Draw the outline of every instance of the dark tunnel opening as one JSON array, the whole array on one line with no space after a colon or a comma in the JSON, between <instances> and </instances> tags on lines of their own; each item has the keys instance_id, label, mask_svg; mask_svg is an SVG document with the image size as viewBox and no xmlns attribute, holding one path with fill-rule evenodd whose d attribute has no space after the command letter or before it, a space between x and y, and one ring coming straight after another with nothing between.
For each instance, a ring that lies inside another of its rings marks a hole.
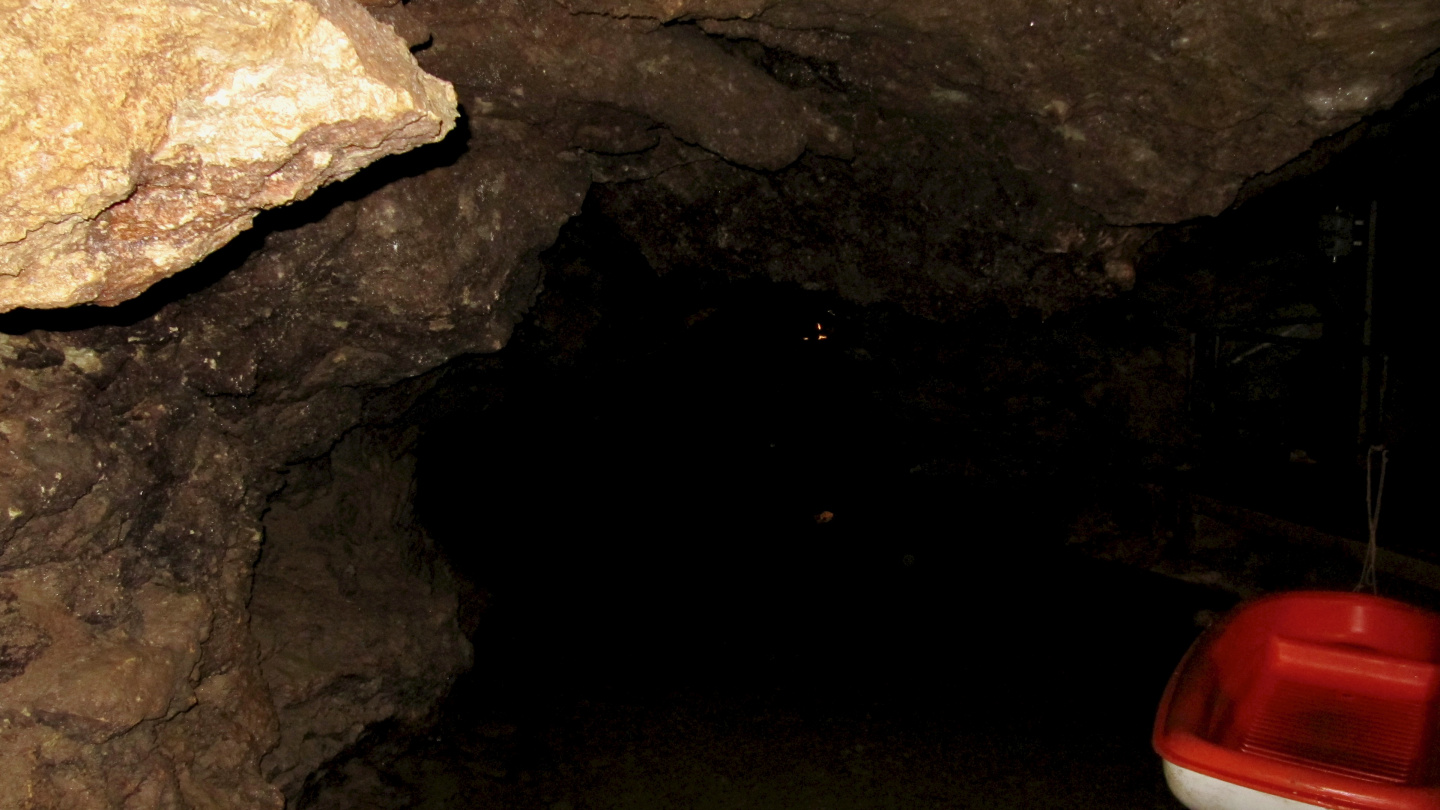
<instances>
[{"instance_id":1,"label":"dark tunnel opening","mask_svg":"<svg viewBox=\"0 0 1440 810\"><path fill-rule=\"evenodd\" d=\"M1438 556L1423 533L1430 427L1422 273L1437 205L1416 189L1435 177L1433 105L1423 93L1315 175L1279 185L1220 217L1168 229L1152 241L1135 290L1051 316L992 307L946 323L757 278L656 272L593 195L545 257L545 288L504 352L452 362L427 404L418 453L417 515L458 572L476 661L425 733L373 732L347 762L316 775L303 806L343 807L347 788L378 779L392 807L715 807L747 797L764 806L1174 807L1149 746L1149 724L1166 677L1204 623L1243 596L1282 587L1350 587L1360 570L1355 560L1302 544L1313 535L1363 541L1364 447L1386 443L1393 451L1385 540L1421 567ZM1215 526L1238 515L1265 516L1268 546L1240 545ZM1433 604L1436 583L1390 577L1388 593ZM1366 275L1372 285L1366 346Z\"/></svg>"},{"instance_id":2,"label":"dark tunnel opening","mask_svg":"<svg viewBox=\"0 0 1440 810\"><path fill-rule=\"evenodd\" d=\"M1117 411L1087 406L1077 381L1106 355L1088 335L1111 318L1136 320L1127 301L1048 321L998 310L948 325L766 281L657 276L600 212L591 209L568 225L547 260L545 291L504 352L453 366L446 374L443 415L426 423L417 451L417 515L473 589L461 614L476 644L476 666L452 691L433 736L405 747L378 733L368 754L395 783L423 793L435 784L408 766L451 773L457 802L486 800L501 806L602 806L619 786L593 784L608 777L638 779L634 807L708 801L719 788L704 775L666 776L654 770L698 766L716 745L744 761L778 757L794 766L882 734L899 735L876 750L904 759L944 749L923 789L949 791L953 801L984 801L994 782L950 784L956 762L1018 778L1009 795L1039 790L1038 807L1074 799L1049 771L1092 771L1091 804L1117 789L1128 800L1171 805L1148 748L1147 727L1167 674L1196 632L1196 616L1228 607L1233 595L1092 557L1066 544L1077 507L1105 492L1125 489L1149 452L1127 436ZM772 752L765 733L737 731L721 740L657 742L630 768L599 777L585 763L625 756L632 736L668 739L680 714L709 729L741 727L767 716L804 727L802 751ZM836 771L809 788L778 788L782 807L822 791L891 791L899 774L890 769L877 787L858 788ZM322 777L313 796L344 795ZM1154 325L1103 337L1124 343Z\"/></svg>"},{"instance_id":3,"label":"dark tunnel opening","mask_svg":"<svg viewBox=\"0 0 1440 810\"><path fill-rule=\"evenodd\" d=\"M517 332L511 355L478 362L473 404L428 427L420 449L418 513L461 569L494 584L492 608L566 637L537 651L536 661L613 657L614 687L654 679L653 688L717 666L716 649L760 639L795 658L813 640L807 655L850 654L847 636L889 645L913 630L915 649L949 657L947 646L918 642L969 611L1026 613L1037 570L1085 564L1060 550L1073 505L1089 494L1083 470L1120 437L1101 420L1055 427L1049 436L1020 440L1067 392L1065 386L1027 368L1026 403L1000 382L1046 349L1063 355L1063 334L1035 347L1034 323L996 314L1000 329L925 324L895 311L864 311L824 295L757 281L701 283L657 276L596 217L580 217L563 237L535 322ZM598 313L587 334L575 335L574 311ZM855 669L854 662L815 660L823 669ZM484 514L489 539L474 532L476 514ZM885 352L887 340L919 356ZM960 588L982 570L988 583ZM936 391L942 383L971 390Z\"/></svg>"}]
</instances>

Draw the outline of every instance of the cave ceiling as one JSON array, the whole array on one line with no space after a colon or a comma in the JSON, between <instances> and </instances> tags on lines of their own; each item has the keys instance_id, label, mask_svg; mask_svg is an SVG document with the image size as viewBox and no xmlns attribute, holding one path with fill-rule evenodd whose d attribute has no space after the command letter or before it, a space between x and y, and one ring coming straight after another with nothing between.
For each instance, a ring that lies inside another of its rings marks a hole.
<instances>
[{"instance_id":1,"label":"cave ceiling","mask_svg":"<svg viewBox=\"0 0 1440 810\"><path fill-rule=\"evenodd\" d=\"M1131 283L1135 250L1153 225L1218 214L1250 178L1276 170L1317 142L1391 102L1431 70L1440 8L1433 4L1070 3L704 2L607 3L578 0L565 4L512 2L454 6L422 2L403 7L436 36L420 63L455 82L470 112L560 136L590 164L606 208L628 227L656 267L715 266L840 290L856 300L902 299L935 315L991 298L1047 309Z\"/></svg>"},{"instance_id":2,"label":"cave ceiling","mask_svg":"<svg viewBox=\"0 0 1440 810\"><path fill-rule=\"evenodd\" d=\"M381 0L364 4L416 51L421 68L453 85L473 141L546 143L557 163L586 182L659 270L696 265L838 289L855 301L898 300L925 314L944 316L989 300L1049 311L1132 284L1138 247L1159 225L1220 213L1244 187L1396 100L1433 71L1440 31L1437 2L906 2L503 0L488 3ZM380 104L316 104L316 92L347 101L375 94L350 76L290 96L314 121L276 120L276 102L257 93L217 105L215 92L174 112L164 144L115 140L112 129L164 129L164 103L135 105L148 113L79 135L68 121L123 93L181 99L221 83L209 57L176 58L168 71L109 54L122 69L80 78L86 93L60 94L9 135L13 162L0 286L3 308L119 302L211 251L248 225L255 211L299 198L390 151L401 151L445 133L449 88L394 68L397 58L352 32L362 63L384 63L382 81L414 100L421 120ZM226 150L188 130L286 132L293 146L265 154L239 183ZM140 34L103 40L157 53L197 32L163 19L158 1L119 16ZM305 85L315 74L280 46L231 37L247 77L268 58L287 67L266 77L272 86ZM392 119L315 138L327 115L336 120ZM34 158L35 145L79 158L50 172ZM148 148L153 153L139 165L105 153ZM65 283L36 284L37 265L51 265ZM345 5L326 0L322 18L341 20ZM35 197L70 197L57 212ZM12 79L18 97L35 95Z\"/></svg>"},{"instance_id":3,"label":"cave ceiling","mask_svg":"<svg viewBox=\"0 0 1440 810\"><path fill-rule=\"evenodd\" d=\"M421 715L469 659L446 580L407 521L407 435L387 427L434 382L432 371L458 356L499 351L541 287L541 253L587 204L660 271L768 277L942 319L994 304L1046 314L1130 288L1143 244L1160 225L1217 214L1249 191L1356 137L1358 123L1431 75L1440 43L1440 1L1127 0L1123 2L805 0L416 0L365 4L386 35L347 0L316 0L319 17L283 0L212 0L184 5L190 18L269 19L270 39L222 33L202 54L168 74L146 60L194 45L159 1L94 4L0 0L0 169L0 570L0 807L277 808L294 802L307 776L376 721ZM331 87L304 122L175 104L215 98L215 60L237 68L225 77L279 76L252 99L292 113L287 87ZM212 146L251 122L279 140L237 172L234 151L170 148L181 121ZM24 26L67 9L78 39ZM324 18L345 37L310 41L286 26L303 17L313 32ZM340 74L310 68L345 48L364 42ZM416 633L412 646L375 641L389 620ZM357 87L372 95L362 125L344 117ZM86 124L78 129L43 114L60 110ZM379 598L410 586L425 598ZM393 540L404 554L363 550Z\"/></svg>"}]
</instances>

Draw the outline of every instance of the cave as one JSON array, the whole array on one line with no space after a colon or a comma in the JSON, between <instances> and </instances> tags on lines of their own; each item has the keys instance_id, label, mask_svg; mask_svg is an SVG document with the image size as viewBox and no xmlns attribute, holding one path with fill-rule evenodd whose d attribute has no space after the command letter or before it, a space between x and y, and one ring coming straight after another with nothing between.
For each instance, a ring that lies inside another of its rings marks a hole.
<instances>
[{"instance_id":1,"label":"cave","mask_svg":"<svg viewBox=\"0 0 1440 810\"><path fill-rule=\"evenodd\" d=\"M1440 11L1411 4L1064 4L771 0L225 0L176 15L174 0L105 3L99 12L21 0L0 47L0 625L0 808L208 809L794 807L1174 807L1149 739L1165 680L1202 629L1242 600L1290 589L1357 587L1440 609L1440 554L1425 529L1434 394L1424 387L1440 109Z\"/></svg>"}]
</instances>

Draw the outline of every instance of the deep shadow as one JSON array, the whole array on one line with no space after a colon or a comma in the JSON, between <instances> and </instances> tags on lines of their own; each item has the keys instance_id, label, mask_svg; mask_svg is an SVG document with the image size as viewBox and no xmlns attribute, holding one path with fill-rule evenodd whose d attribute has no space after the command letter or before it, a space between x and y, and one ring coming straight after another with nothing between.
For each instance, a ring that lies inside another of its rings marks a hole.
<instances>
[{"instance_id":1,"label":"deep shadow","mask_svg":"<svg viewBox=\"0 0 1440 810\"><path fill-rule=\"evenodd\" d=\"M1434 263L1434 222L1440 218L1440 200L1432 191L1440 181L1440 156L1433 147L1440 128L1440 82L1432 79L1411 90L1399 105L1360 124L1349 148L1311 160L1320 170L1272 187L1219 217L1171 228L1152 243L1153 260L1141 266L1146 279L1135 294L1195 339L1190 410L1196 435L1196 487L1220 499L1352 540L1367 540L1364 456L1371 445L1387 446L1390 456L1380 543L1409 555L1440 562L1440 552L1429 533L1429 460L1438 450L1433 414L1438 404L1429 384L1431 298L1426 267ZM1369 344L1365 342L1367 273L1374 273Z\"/></svg>"},{"instance_id":2,"label":"deep shadow","mask_svg":"<svg viewBox=\"0 0 1440 810\"><path fill-rule=\"evenodd\" d=\"M392 726L370 734L350 764L314 777L303 806L340 807L352 768L374 768L394 807L681 806L718 799L725 787L697 774L731 755L782 775L742 789L780 808L810 800L782 774L821 771L813 789L898 801L986 807L1173 807L1148 744L1148 727L1166 677L1197 631L1196 612L1225 608L1231 596L1084 556L1066 547L1068 520L1099 480L1139 464L1116 423L1083 405L1076 382L1053 373L1096 361L1075 350L1077 334L1144 343L1154 327L1126 301L1050 321L985 311L964 324L936 324L888 307L861 307L790 285L656 274L611 223L587 208L546 255L545 293L502 354L456 362L424 405L416 513L468 583L477 662L422 736ZM919 767L840 765L828 758L868 747ZM627 755L639 770L627 789L605 781L627 771Z\"/></svg>"}]
</instances>

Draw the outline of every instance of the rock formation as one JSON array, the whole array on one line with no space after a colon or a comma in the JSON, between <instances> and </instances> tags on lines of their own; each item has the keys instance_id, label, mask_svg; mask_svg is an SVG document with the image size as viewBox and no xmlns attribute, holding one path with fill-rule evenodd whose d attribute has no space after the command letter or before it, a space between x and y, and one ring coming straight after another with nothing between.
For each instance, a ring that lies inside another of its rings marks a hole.
<instances>
[{"instance_id":1,"label":"rock formation","mask_svg":"<svg viewBox=\"0 0 1440 810\"><path fill-rule=\"evenodd\" d=\"M0 309L120 303L199 260L249 226L257 211L305 198L321 185L350 176L375 159L439 139L452 126L455 103L451 87L418 71L401 41L350 2L236 0L180 6L170 2L30 3L6 2L0 37L0 253Z\"/></svg>"},{"instance_id":2,"label":"rock formation","mask_svg":"<svg viewBox=\"0 0 1440 810\"><path fill-rule=\"evenodd\" d=\"M395 426L450 358L500 350L540 284L538 256L586 197L641 247L657 270L764 275L949 319L985 303L1053 311L1133 284L1139 247L1154 225L1221 211L1244 186L1391 102L1433 70L1440 29L1436 2L1119 2L1081 7L1023 2L690 0L418 0L369 8L399 39L372 23L352 0L81 3L0 0L0 309L28 308L0 319L0 807L273 809L298 798L308 775L377 720L420 718L468 659L447 570L407 518L408 434ZM404 39L425 70L453 84L466 117L442 143L386 160L289 208L271 212L223 248L258 210L303 197L380 156L438 138L448 128L450 99L443 83L405 71ZM39 311L88 301L114 305L215 250L197 266L118 307ZM113 52L168 56L101 68Z\"/></svg>"}]
</instances>

